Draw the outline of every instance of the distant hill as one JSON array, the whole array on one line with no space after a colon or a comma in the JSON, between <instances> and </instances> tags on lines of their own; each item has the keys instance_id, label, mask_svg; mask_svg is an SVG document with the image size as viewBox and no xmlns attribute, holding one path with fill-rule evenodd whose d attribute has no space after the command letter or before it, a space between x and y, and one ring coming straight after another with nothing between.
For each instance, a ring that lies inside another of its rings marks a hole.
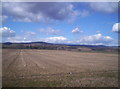
<instances>
[{"instance_id":1,"label":"distant hill","mask_svg":"<svg viewBox=\"0 0 120 89\"><path fill-rule=\"evenodd\" d=\"M53 43L41 42L30 42L22 43L18 43L4 42L6 43L2 43L2 48L6 48L19 49L40 49L55 50L61 50L76 51L102 51L113 52L117 52L118 51L118 47L116 46L111 46L97 45L79 45L75 44L77 45L69 44L57 44Z\"/></svg>"}]
</instances>

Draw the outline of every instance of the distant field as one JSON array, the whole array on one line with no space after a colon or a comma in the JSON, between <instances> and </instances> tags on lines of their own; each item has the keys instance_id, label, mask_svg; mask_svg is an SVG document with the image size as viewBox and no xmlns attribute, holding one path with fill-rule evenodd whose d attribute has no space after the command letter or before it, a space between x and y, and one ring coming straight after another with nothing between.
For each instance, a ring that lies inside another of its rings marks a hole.
<instances>
[{"instance_id":1,"label":"distant field","mask_svg":"<svg viewBox=\"0 0 120 89\"><path fill-rule=\"evenodd\" d=\"M2 62L3 66L2 65L3 73L2 77L3 83L3 87L67 87L65 86L70 87L117 87L118 85L118 71L117 73L118 67L118 54L104 53L100 53L80 52L65 51L57 50L40 50L32 49L34 50L28 49L21 49L23 50L17 49L3 49L3 53L2 54L3 58Z\"/></svg>"}]
</instances>

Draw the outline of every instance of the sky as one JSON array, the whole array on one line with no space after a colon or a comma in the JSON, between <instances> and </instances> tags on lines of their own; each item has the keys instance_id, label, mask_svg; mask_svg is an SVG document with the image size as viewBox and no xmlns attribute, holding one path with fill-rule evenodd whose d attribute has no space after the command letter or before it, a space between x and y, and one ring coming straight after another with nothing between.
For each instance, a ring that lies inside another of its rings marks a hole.
<instances>
[{"instance_id":1,"label":"sky","mask_svg":"<svg viewBox=\"0 0 120 89\"><path fill-rule=\"evenodd\" d=\"M64 43L68 44L91 45L101 45L114 46L118 45L118 34L120 33L120 29L118 27L119 24L118 19L118 3L116 2L3 2L2 5L2 16L1 14L2 20L2 25L0 29L1 36L2 38L2 42L36 42L40 41L52 43Z\"/></svg>"}]
</instances>

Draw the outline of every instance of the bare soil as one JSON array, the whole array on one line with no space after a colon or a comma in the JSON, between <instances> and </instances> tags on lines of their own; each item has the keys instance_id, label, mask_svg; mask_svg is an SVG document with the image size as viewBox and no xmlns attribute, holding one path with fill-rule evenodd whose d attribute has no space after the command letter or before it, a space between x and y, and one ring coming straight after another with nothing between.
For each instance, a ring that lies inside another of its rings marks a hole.
<instances>
[{"instance_id":1,"label":"bare soil","mask_svg":"<svg viewBox=\"0 0 120 89\"><path fill-rule=\"evenodd\" d=\"M3 71L2 75L2 79L3 87L117 87L118 85L118 54L102 53L79 52L64 51L56 50L50 50L22 49L23 50L17 49L3 49L2 54L2 71Z\"/></svg>"}]
</instances>

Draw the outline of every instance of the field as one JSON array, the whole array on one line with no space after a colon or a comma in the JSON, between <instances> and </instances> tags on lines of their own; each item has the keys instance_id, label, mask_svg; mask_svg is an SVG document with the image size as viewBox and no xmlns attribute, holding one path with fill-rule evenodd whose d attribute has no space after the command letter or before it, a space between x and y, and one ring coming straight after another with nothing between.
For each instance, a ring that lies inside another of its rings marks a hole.
<instances>
[{"instance_id":1,"label":"field","mask_svg":"<svg viewBox=\"0 0 120 89\"><path fill-rule=\"evenodd\" d=\"M3 49L2 55L3 57L2 64L2 68L3 72L2 75L2 79L3 87L117 87L118 85L118 71L117 73L118 67L118 54L106 53L101 53L81 52L64 51L60 50L47 50L27 49Z\"/></svg>"}]
</instances>

